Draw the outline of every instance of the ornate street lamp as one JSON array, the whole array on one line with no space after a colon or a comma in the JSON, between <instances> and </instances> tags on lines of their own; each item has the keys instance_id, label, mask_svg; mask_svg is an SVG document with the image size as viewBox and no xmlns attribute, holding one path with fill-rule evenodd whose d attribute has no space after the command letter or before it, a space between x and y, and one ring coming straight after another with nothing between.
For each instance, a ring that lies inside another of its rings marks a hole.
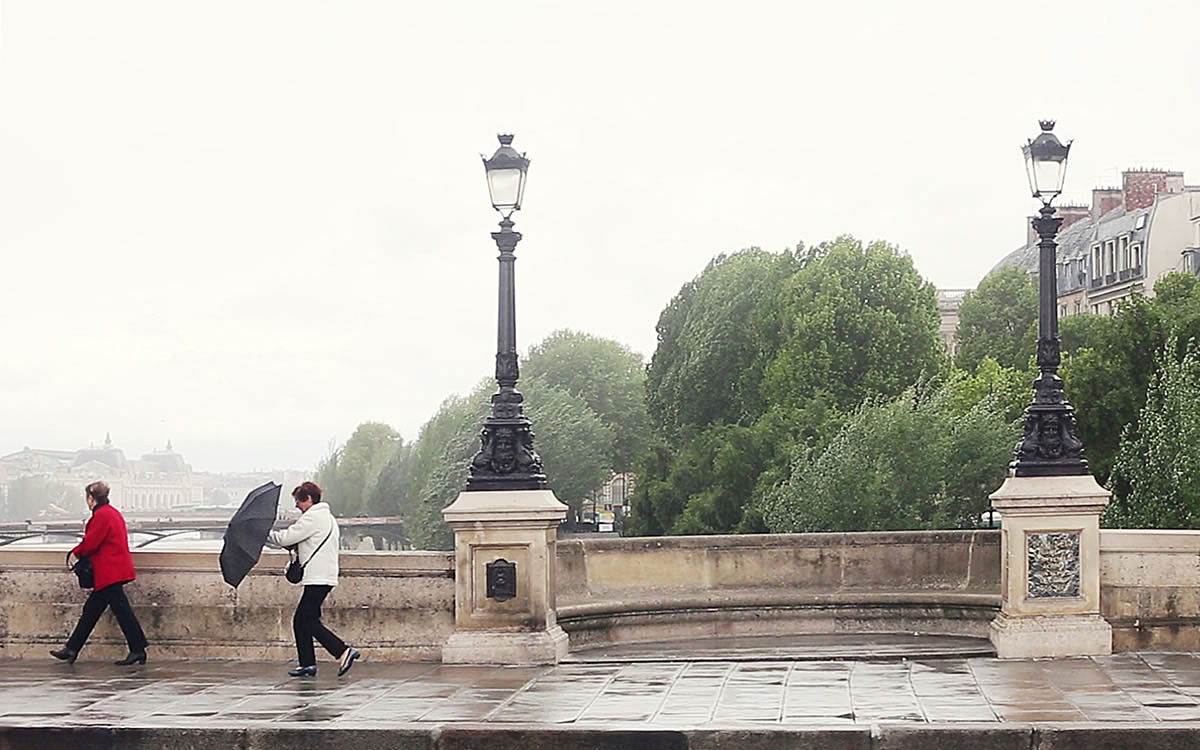
<instances>
[{"instance_id":1,"label":"ornate street lamp","mask_svg":"<svg viewBox=\"0 0 1200 750\"><path fill-rule=\"evenodd\" d=\"M1039 333L1036 356L1039 373L1033 384L1035 397L1024 413L1024 437L1016 446L1009 472L1014 476L1056 476L1089 474L1083 444L1077 435L1074 410L1065 397L1062 381L1057 373L1060 362L1060 341L1058 333L1056 282L1056 234L1063 220L1055 216L1051 203L1062 191L1070 143L1064 145L1053 133L1054 121L1044 120L1039 122L1042 132L1023 147L1030 187L1033 195L1044 203L1032 224L1039 237Z\"/></svg>"},{"instance_id":2,"label":"ornate street lamp","mask_svg":"<svg viewBox=\"0 0 1200 750\"><path fill-rule=\"evenodd\" d=\"M531 422L523 413L523 395L516 389L519 373L515 329L515 247L523 235L514 231L511 216L521 205L529 159L512 148L513 135L498 135L500 146L490 158L483 159L492 206L501 214L500 231L491 234L499 250L499 291L498 336L495 369L498 391L491 397L492 413L486 419L480 435L481 448L471 461L467 486L468 491L546 489L546 479L540 458L533 448L534 435Z\"/></svg>"}]
</instances>

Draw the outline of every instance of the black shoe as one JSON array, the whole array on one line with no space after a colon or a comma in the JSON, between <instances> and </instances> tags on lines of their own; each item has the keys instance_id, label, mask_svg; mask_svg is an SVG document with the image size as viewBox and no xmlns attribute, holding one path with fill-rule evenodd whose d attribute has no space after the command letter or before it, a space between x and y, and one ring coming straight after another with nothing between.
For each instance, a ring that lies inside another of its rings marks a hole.
<instances>
[{"instance_id":1,"label":"black shoe","mask_svg":"<svg viewBox=\"0 0 1200 750\"><path fill-rule=\"evenodd\" d=\"M124 659L113 662L116 665L121 666L125 666L137 664L145 664L147 659L148 658L144 650L139 652L130 652Z\"/></svg>"},{"instance_id":2,"label":"black shoe","mask_svg":"<svg viewBox=\"0 0 1200 750\"><path fill-rule=\"evenodd\" d=\"M288 675L292 677L315 677L317 673L317 667L313 665L311 666L300 666L291 670L289 670Z\"/></svg>"},{"instance_id":3,"label":"black shoe","mask_svg":"<svg viewBox=\"0 0 1200 750\"><path fill-rule=\"evenodd\" d=\"M78 655L78 652L65 647L58 650L52 650L49 652L54 658L71 663L75 661Z\"/></svg>"},{"instance_id":4,"label":"black shoe","mask_svg":"<svg viewBox=\"0 0 1200 750\"><path fill-rule=\"evenodd\" d=\"M337 674L340 677L347 673L353 665L354 661L360 657L360 652L356 649L352 647L348 647L346 651L343 655L341 661Z\"/></svg>"}]
</instances>

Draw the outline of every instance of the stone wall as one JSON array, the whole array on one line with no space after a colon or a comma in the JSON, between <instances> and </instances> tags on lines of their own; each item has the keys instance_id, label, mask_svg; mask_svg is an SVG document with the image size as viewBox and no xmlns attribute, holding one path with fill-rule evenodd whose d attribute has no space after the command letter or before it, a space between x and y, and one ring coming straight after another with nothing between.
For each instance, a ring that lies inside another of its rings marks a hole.
<instances>
[{"instance_id":1,"label":"stone wall","mask_svg":"<svg viewBox=\"0 0 1200 750\"><path fill-rule=\"evenodd\" d=\"M740 635L791 633L912 631L985 637L1000 604L999 535L997 531L939 531L779 535L758 535L559 540L558 622L569 633L572 646L727 634Z\"/></svg>"},{"instance_id":2,"label":"stone wall","mask_svg":"<svg viewBox=\"0 0 1200 750\"><path fill-rule=\"evenodd\" d=\"M1100 538L1101 613L1113 628L1113 651L1146 650L1200 651L1200 531L1136 530L1102 530Z\"/></svg>"},{"instance_id":3,"label":"stone wall","mask_svg":"<svg viewBox=\"0 0 1200 750\"><path fill-rule=\"evenodd\" d=\"M296 657L290 621L302 589L286 582L281 574L288 556L281 552L265 552L258 565L236 591L221 579L217 552L143 552L133 552L139 579L126 589L150 641L152 658L228 658L294 662ZM342 552L340 585L328 596L322 615L325 623L346 640L381 660L439 660L441 645L453 630L454 587L453 554L437 552ZM0 549L0 658L44 658L48 648L61 646L77 620L86 594L64 567L64 551ZM112 617L105 614L80 658L95 659L123 656L127 647Z\"/></svg>"},{"instance_id":4,"label":"stone wall","mask_svg":"<svg viewBox=\"0 0 1200 750\"><path fill-rule=\"evenodd\" d=\"M912 631L985 636L1000 601L999 536L995 530L832 534L563 539L558 542L558 620L576 647L592 644L725 634ZM301 590L282 579L285 554L270 551L237 591L222 582L216 552L134 552L140 579L127 588L157 657L295 660L290 619ZM325 621L346 640L370 650L373 659L436 660L453 629L454 565L450 552L342 552L342 583L326 600ZM1101 612L1113 627L1113 650L1200 650L1200 531L1101 531ZM86 594L63 567L63 551L0 549L0 658L44 658L47 649L61 645L75 622ZM124 655L124 642L111 616L103 617L82 658L103 659Z\"/></svg>"}]
</instances>

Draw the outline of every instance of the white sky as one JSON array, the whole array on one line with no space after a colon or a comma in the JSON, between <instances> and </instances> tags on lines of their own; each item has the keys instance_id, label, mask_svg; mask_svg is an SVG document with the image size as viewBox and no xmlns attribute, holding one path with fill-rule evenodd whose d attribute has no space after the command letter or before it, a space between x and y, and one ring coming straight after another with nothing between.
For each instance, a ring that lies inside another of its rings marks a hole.
<instances>
[{"instance_id":1,"label":"white sky","mask_svg":"<svg viewBox=\"0 0 1200 750\"><path fill-rule=\"evenodd\" d=\"M1195 54L1200 4L1190 0L1015 2L756 2L665 1L421 2L390 0L209 0L205 2L1 0L0 67L0 454L30 446L73 450L111 435L132 456L172 442L198 470L309 467L364 420L386 420L411 439L445 396L467 390L494 365L496 300L495 224L478 155L496 149L495 133L511 131L532 160L517 252L518 342L522 349L564 326L619 340L650 357L658 313L714 254L754 245L770 249L847 234L895 242L911 253L920 272L940 287L969 287L1024 238L1024 217L1032 212L1019 149L1043 117L1057 117L1060 137L1075 139L1067 190L1079 199L1129 166L1173 167L1200 183L1200 81ZM1044 44L1036 28L1055 29Z\"/></svg>"}]
</instances>

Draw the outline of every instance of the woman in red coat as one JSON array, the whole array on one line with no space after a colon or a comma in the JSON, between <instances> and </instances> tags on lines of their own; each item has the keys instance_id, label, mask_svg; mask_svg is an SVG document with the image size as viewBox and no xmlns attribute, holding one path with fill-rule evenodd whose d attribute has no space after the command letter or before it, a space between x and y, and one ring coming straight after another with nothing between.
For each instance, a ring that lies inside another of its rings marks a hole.
<instances>
[{"instance_id":1,"label":"woman in red coat","mask_svg":"<svg viewBox=\"0 0 1200 750\"><path fill-rule=\"evenodd\" d=\"M109 504L109 486L103 482L93 482L86 487L86 500L92 516L87 523L83 540L70 552L78 558L90 557L94 571L95 586L84 605L80 619L64 648L49 652L58 659L73 663L106 607L110 607L127 641L129 654L114 664L128 665L146 662L147 641L124 591L124 584L133 581L136 575L128 545L127 528L122 514Z\"/></svg>"}]
</instances>

